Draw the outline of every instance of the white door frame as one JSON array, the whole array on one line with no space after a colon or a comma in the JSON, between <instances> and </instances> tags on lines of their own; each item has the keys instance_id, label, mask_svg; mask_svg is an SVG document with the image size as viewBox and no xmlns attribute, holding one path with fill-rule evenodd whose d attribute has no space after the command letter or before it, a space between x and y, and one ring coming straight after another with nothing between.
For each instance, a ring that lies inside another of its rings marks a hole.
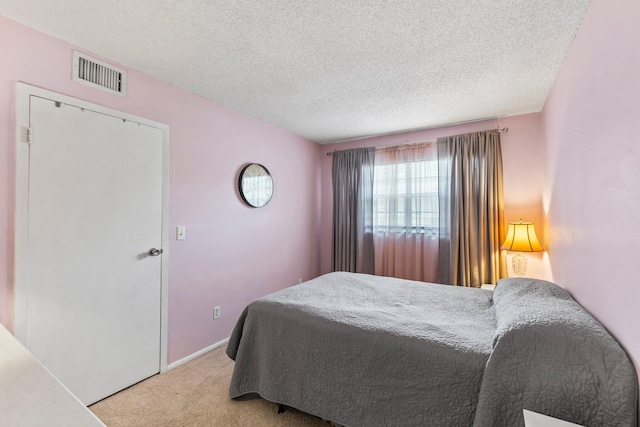
<instances>
[{"instance_id":1,"label":"white door frame","mask_svg":"<svg viewBox=\"0 0 640 427\"><path fill-rule=\"evenodd\" d=\"M168 229L169 206L168 202L169 176L169 129L168 125L122 112L78 99L18 82L16 86L16 179L15 238L14 285L14 335L26 346L27 331L28 283L29 230L28 226L29 208L29 154L30 150L29 137L30 97L34 96L70 105L160 129L163 135L162 150L162 242L163 253L161 263L160 373L167 371L168 271L169 242Z\"/></svg>"}]
</instances>

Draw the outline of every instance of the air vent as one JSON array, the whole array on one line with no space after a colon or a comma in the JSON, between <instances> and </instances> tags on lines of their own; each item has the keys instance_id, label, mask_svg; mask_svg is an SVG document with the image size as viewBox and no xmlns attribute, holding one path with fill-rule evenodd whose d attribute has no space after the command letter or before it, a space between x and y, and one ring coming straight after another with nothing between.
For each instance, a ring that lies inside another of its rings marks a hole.
<instances>
[{"instance_id":1,"label":"air vent","mask_svg":"<svg viewBox=\"0 0 640 427\"><path fill-rule=\"evenodd\" d=\"M73 80L97 88L122 96L126 96L126 71L77 51L73 51Z\"/></svg>"}]
</instances>

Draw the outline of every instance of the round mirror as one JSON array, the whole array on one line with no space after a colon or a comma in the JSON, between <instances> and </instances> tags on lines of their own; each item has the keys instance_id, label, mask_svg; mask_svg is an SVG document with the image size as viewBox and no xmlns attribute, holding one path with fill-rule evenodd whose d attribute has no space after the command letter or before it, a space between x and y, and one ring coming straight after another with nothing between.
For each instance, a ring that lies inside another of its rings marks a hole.
<instances>
[{"instance_id":1,"label":"round mirror","mask_svg":"<svg viewBox=\"0 0 640 427\"><path fill-rule=\"evenodd\" d=\"M270 172L263 166L255 162L244 167L240 173L239 178L239 191L242 198L249 206L258 208L266 205L271 199L273 192L273 182Z\"/></svg>"}]
</instances>

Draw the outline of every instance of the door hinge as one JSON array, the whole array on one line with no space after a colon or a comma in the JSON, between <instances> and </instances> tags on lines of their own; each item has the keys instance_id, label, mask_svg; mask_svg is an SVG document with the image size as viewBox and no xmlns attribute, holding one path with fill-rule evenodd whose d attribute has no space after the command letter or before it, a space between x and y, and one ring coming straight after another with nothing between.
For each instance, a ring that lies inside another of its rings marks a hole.
<instances>
[{"instance_id":1,"label":"door hinge","mask_svg":"<svg viewBox=\"0 0 640 427\"><path fill-rule=\"evenodd\" d=\"M28 143L32 143L33 139L33 133L32 128L26 128L26 142Z\"/></svg>"}]
</instances>

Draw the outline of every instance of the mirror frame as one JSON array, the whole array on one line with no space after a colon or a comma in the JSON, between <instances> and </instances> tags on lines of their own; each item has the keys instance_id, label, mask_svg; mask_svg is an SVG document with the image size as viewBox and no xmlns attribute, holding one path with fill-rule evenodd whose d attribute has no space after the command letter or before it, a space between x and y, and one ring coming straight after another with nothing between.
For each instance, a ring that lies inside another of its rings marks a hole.
<instances>
[{"instance_id":1,"label":"mirror frame","mask_svg":"<svg viewBox=\"0 0 640 427\"><path fill-rule=\"evenodd\" d=\"M263 165L258 163L250 163L243 167L239 175L238 180L238 189L241 197L244 202L249 206L253 208L258 208L266 206L269 203L273 196L274 188L273 178L271 174L267 168ZM248 168L253 166L257 166L263 169L265 176L269 177L271 181L271 193L264 203L256 205L249 201L245 194L243 186L243 178Z\"/></svg>"}]
</instances>

